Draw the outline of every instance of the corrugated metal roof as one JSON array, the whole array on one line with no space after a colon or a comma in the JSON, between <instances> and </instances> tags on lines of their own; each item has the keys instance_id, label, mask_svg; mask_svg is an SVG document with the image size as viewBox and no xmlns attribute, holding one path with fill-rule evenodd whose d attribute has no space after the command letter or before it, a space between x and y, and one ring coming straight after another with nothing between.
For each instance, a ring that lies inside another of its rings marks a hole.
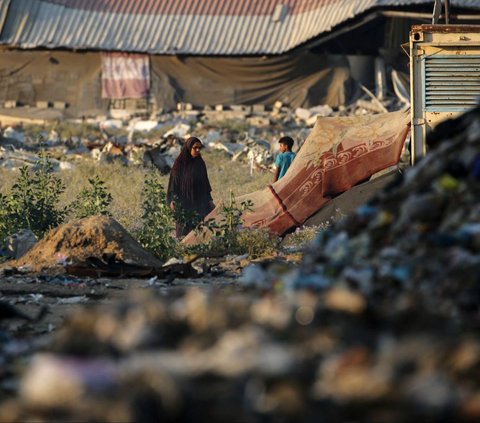
<instances>
[{"instance_id":1,"label":"corrugated metal roof","mask_svg":"<svg viewBox=\"0 0 480 423\"><path fill-rule=\"evenodd\" d=\"M2 24L2 13L8 9L8 14L1 31L0 43L22 48L46 47L50 48L91 49L110 51L118 50L156 54L236 55L261 54L276 54L286 52L311 39L358 15L377 7L421 5L434 2L425 0L162 0L13 0L0 0L0 24ZM450 5L480 10L480 0L450 0Z\"/></svg>"}]
</instances>

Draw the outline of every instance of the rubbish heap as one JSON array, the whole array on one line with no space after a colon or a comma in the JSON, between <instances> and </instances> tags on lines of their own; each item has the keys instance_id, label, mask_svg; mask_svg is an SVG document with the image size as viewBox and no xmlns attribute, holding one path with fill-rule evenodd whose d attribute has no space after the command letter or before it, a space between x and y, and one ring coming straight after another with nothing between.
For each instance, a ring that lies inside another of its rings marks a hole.
<instances>
[{"instance_id":1,"label":"rubbish heap","mask_svg":"<svg viewBox=\"0 0 480 423\"><path fill-rule=\"evenodd\" d=\"M196 288L168 292L152 290L118 303L78 311L70 316L43 353L36 355L22 378L18 398L6 401L0 406L0 421L133 421L200 422L223 421L262 422L475 422L480 420L480 229L480 108L440 126L430 139L429 154L354 214L332 225L312 244L299 269L264 280L259 273L256 283L221 290ZM276 275L273 268L263 274Z\"/></svg>"},{"instance_id":2,"label":"rubbish heap","mask_svg":"<svg viewBox=\"0 0 480 423\"><path fill-rule=\"evenodd\" d=\"M474 326L479 324L480 284L480 107L458 119L447 121L439 125L428 140L429 152L419 163L402 174L369 202L317 238L309 253L305 257L298 276L294 283L295 287L309 287L324 288L341 283L359 290L363 294L380 300L405 295L418 296L429 310L435 310L456 321Z\"/></svg>"}]
</instances>

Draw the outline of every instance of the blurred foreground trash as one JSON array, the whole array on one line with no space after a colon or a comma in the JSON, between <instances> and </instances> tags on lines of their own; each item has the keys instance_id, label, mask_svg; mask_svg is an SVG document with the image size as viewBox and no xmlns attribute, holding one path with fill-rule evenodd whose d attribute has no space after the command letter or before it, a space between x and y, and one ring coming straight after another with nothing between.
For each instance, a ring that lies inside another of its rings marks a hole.
<instances>
[{"instance_id":1,"label":"blurred foreground trash","mask_svg":"<svg viewBox=\"0 0 480 423\"><path fill-rule=\"evenodd\" d=\"M66 422L85 421L200 422L223 421L261 422L266 421L311 422L381 422L443 421L474 422L480 418L480 381L475 375L480 362L480 343L471 324L460 325L436 312L414 295L403 293L378 303L362 293L336 287L317 293L306 291L293 292L288 296L256 291L229 293L210 290L191 289L166 295L152 290L119 303L106 306L77 310L56 333L48 349L34 357L22 380L18 399L7 401L0 405L0 420L13 422L62 420Z\"/></svg>"}]
</instances>

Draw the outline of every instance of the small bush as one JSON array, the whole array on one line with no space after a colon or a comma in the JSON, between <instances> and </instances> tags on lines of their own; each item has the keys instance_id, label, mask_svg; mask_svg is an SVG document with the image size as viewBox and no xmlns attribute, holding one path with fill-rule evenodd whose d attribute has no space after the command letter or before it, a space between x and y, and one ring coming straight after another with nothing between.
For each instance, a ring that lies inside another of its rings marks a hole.
<instances>
[{"instance_id":1,"label":"small bush","mask_svg":"<svg viewBox=\"0 0 480 423\"><path fill-rule=\"evenodd\" d=\"M92 178L88 178L89 186L82 189L79 194L78 197L73 204L74 213L77 218L82 218L97 215L106 215L110 216L109 208L113 199L111 194L110 194L105 186L105 183L97 175Z\"/></svg>"},{"instance_id":2,"label":"small bush","mask_svg":"<svg viewBox=\"0 0 480 423\"><path fill-rule=\"evenodd\" d=\"M174 236L174 231L175 225L174 214L167 202L166 194L163 186L155 174L152 173L147 175L142 194L143 194L142 207L143 212L141 229L136 234L137 238L144 248L149 250L163 260L175 255L177 251L177 242Z\"/></svg>"},{"instance_id":3,"label":"small bush","mask_svg":"<svg viewBox=\"0 0 480 423\"><path fill-rule=\"evenodd\" d=\"M242 202L240 206L237 205L233 192L230 192L230 197L228 205L222 202L219 214L221 218L220 220L210 219L206 221L200 222L196 229L198 232L206 229L212 232L213 236L209 246L214 248L232 252L237 249L237 235L242 223L241 217L244 211L250 210L253 203L250 201L246 202Z\"/></svg>"},{"instance_id":4,"label":"small bush","mask_svg":"<svg viewBox=\"0 0 480 423\"><path fill-rule=\"evenodd\" d=\"M57 226L63 222L69 210L69 207L59 207L59 197L65 191L65 186L59 177L53 174L53 164L50 157L41 152L33 170L25 166L20 169L20 175L12 187L9 195L0 195L0 237L3 238L16 232L21 229L30 229L40 239L45 232Z\"/></svg>"},{"instance_id":5,"label":"small bush","mask_svg":"<svg viewBox=\"0 0 480 423\"><path fill-rule=\"evenodd\" d=\"M221 254L236 254L240 255L247 254L251 257L273 254L278 246L279 240L266 229L251 229L242 227L242 216L245 211L252 209L253 204L251 201L243 202L238 205L232 191L230 193L230 199L228 204L222 203L220 211L220 219L211 219L200 223L196 229L197 231L208 230L212 233L212 239L206 244L197 247L199 251L216 255Z\"/></svg>"}]
</instances>

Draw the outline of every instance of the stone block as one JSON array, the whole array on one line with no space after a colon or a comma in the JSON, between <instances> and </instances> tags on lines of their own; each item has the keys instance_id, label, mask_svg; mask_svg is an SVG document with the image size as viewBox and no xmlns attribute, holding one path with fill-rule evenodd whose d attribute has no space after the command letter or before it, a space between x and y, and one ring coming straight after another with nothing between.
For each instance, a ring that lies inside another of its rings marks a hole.
<instances>
[{"instance_id":1,"label":"stone block","mask_svg":"<svg viewBox=\"0 0 480 423\"><path fill-rule=\"evenodd\" d=\"M253 104L252 111L254 113L261 113L265 112L265 105L261 104L255 104L254 106Z\"/></svg>"},{"instance_id":2,"label":"stone block","mask_svg":"<svg viewBox=\"0 0 480 423\"><path fill-rule=\"evenodd\" d=\"M4 107L7 108L14 108L18 107L18 105L17 101L13 100L7 100L6 102L5 100Z\"/></svg>"},{"instance_id":3,"label":"stone block","mask_svg":"<svg viewBox=\"0 0 480 423\"><path fill-rule=\"evenodd\" d=\"M53 108L58 109L65 109L67 108L67 104L66 102L58 101L54 101L53 106Z\"/></svg>"},{"instance_id":4,"label":"stone block","mask_svg":"<svg viewBox=\"0 0 480 423\"><path fill-rule=\"evenodd\" d=\"M36 107L42 109L44 109L49 107L49 102L47 101L37 101L36 103Z\"/></svg>"}]
</instances>

